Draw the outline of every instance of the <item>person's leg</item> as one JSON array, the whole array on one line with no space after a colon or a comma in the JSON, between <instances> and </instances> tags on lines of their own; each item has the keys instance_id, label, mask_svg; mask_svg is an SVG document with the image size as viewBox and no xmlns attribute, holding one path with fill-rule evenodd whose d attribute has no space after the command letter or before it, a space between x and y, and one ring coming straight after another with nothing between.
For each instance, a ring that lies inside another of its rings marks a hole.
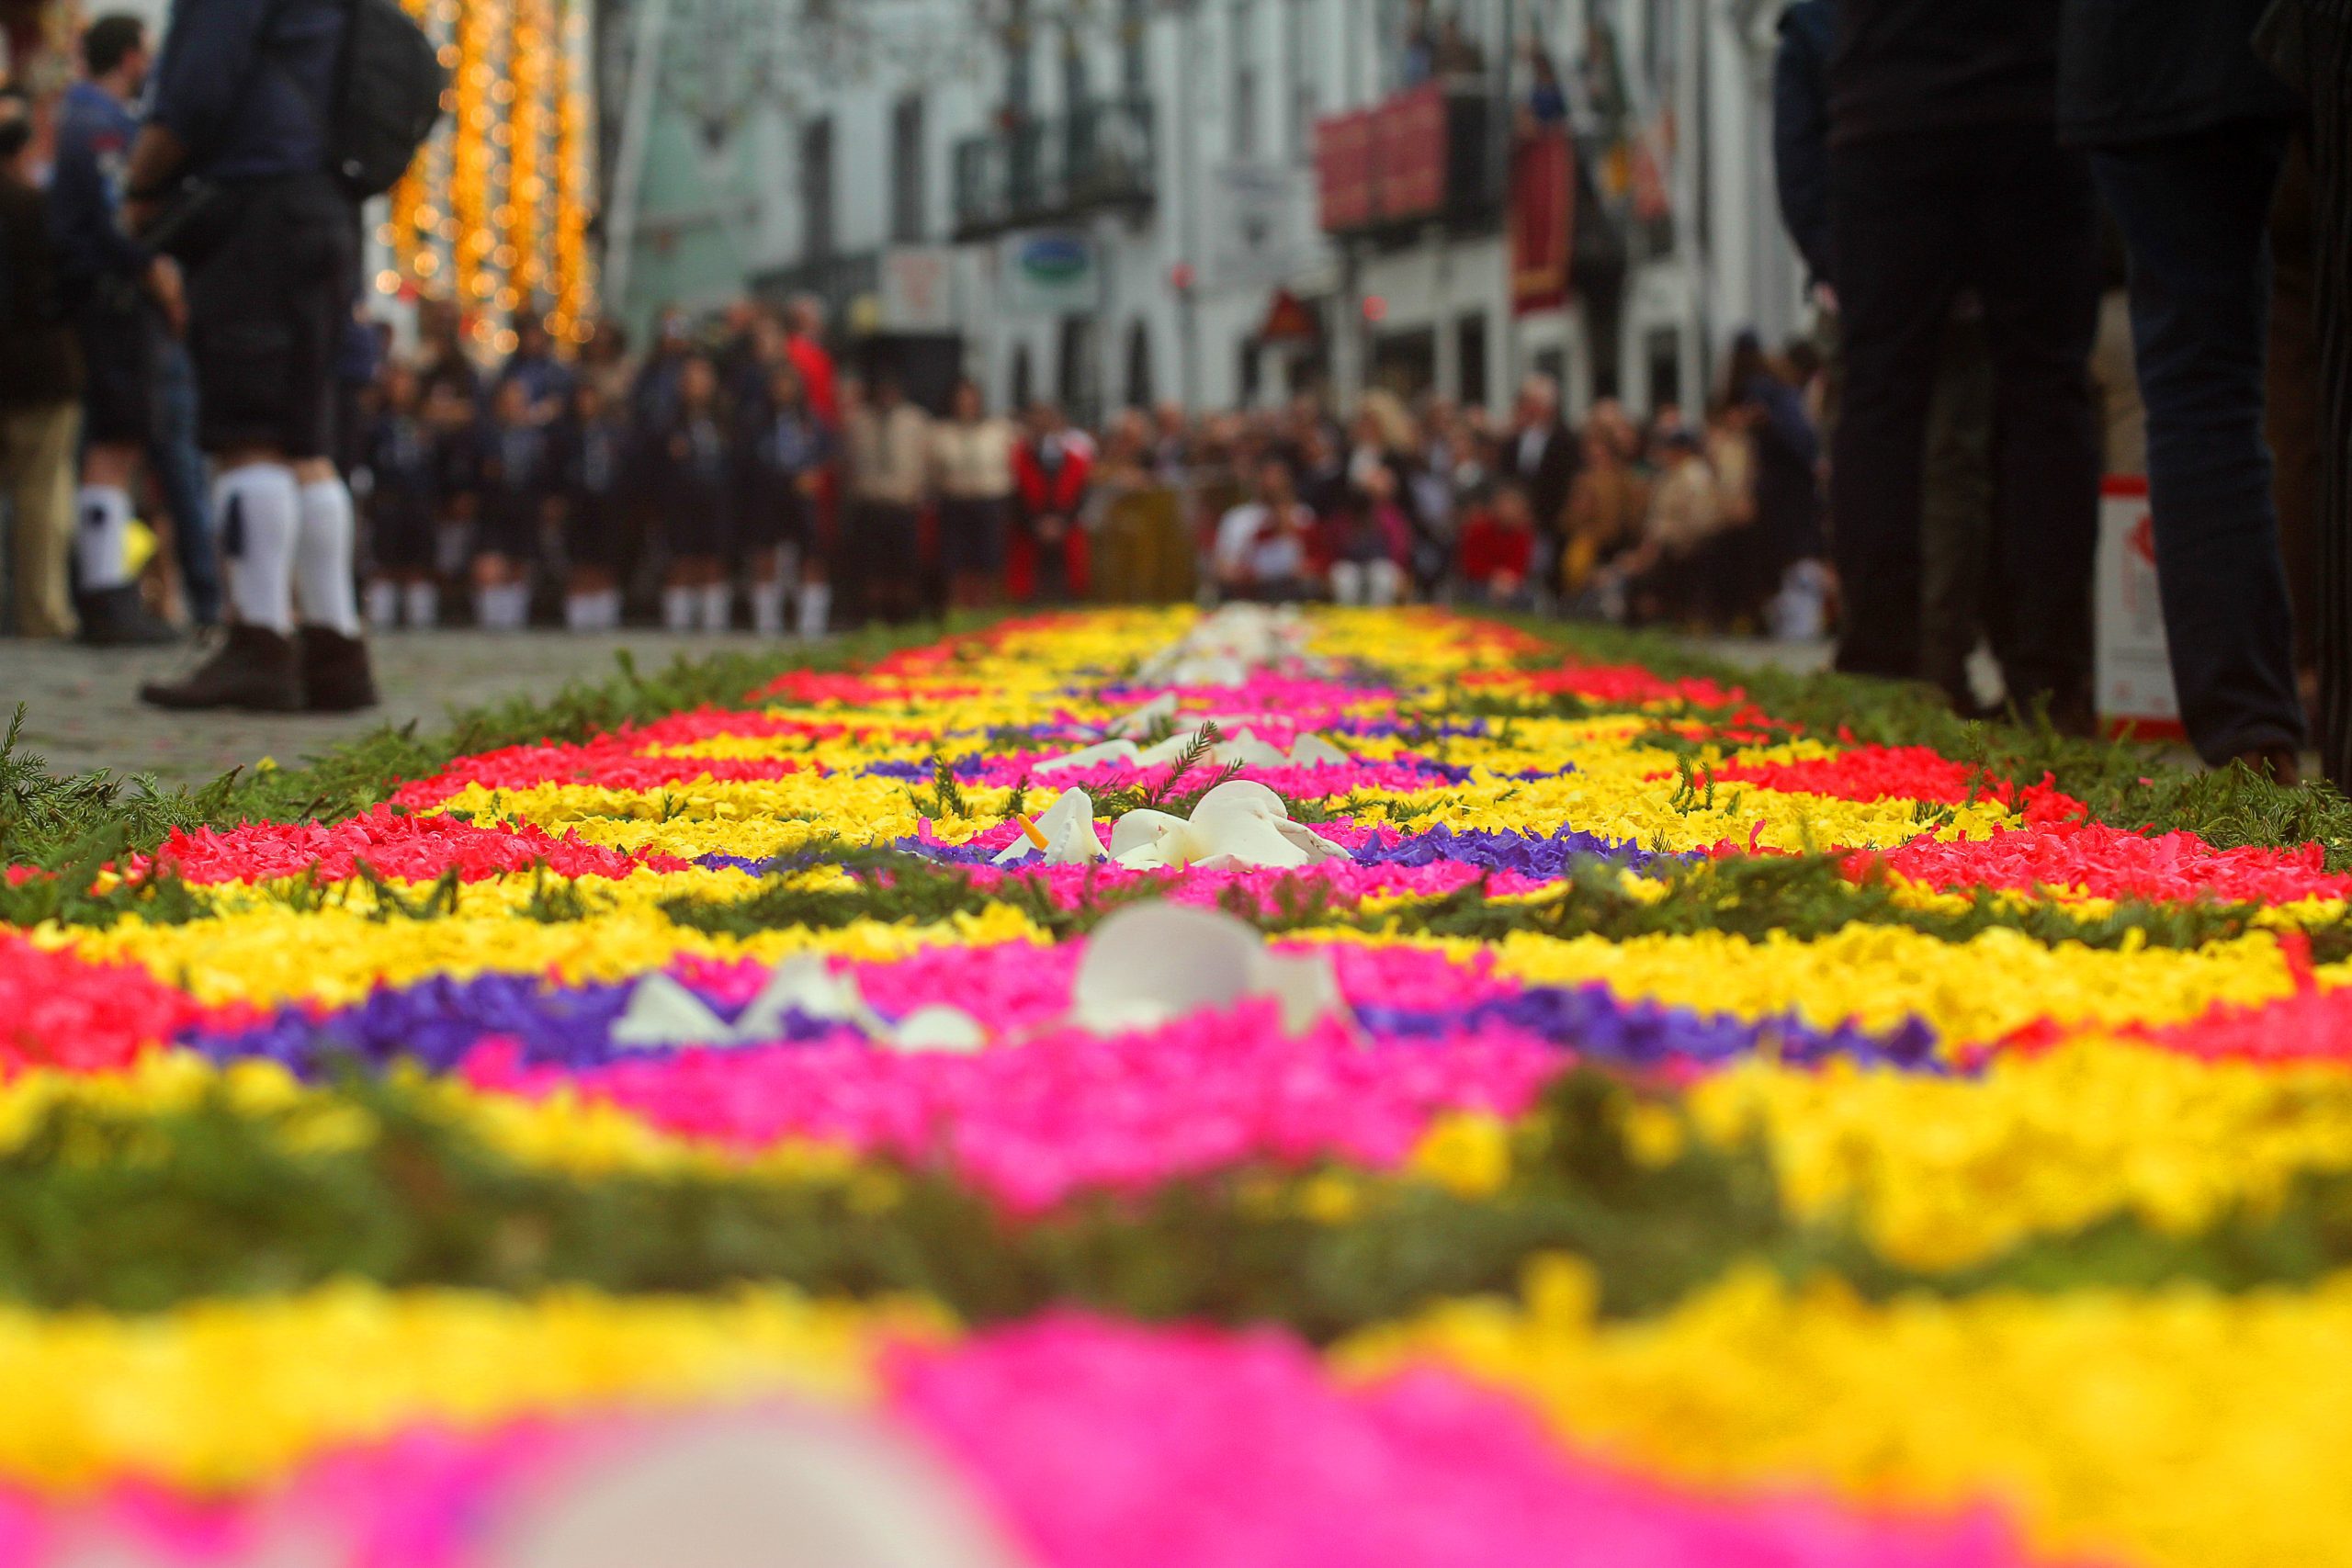
<instances>
[{"instance_id":1,"label":"person's leg","mask_svg":"<svg viewBox=\"0 0 2352 1568\"><path fill-rule=\"evenodd\" d=\"M1927 417L1939 349L1960 270L1952 193L1973 151L1951 138L1882 138L1832 152L1833 237L1838 252L1846 371L1843 402L1833 445L1833 544L1847 598L1836 664L1844 671L1909 678L1920 669L1921 505Z\"/></svg>"},{"instance_id":2,"label":"person's leg","mask_svg":"<svg viewBox=\"0 0 2352 1568\"><path fill-rule=\"evenodd\" d=\"M1964 706L1973 702L1967 673L1968 661L1984 629L1984 586L1992 550L1994 494L1991 441L1993 379L1981 319L1973 312L1955 314L1944 332L1928 413L1923 508L1922 675Z\"/></svg>"},{"instance_id":3,"label":"person's leg","mask_svg":"<svg viewBox=\"0 0 2352 1568\"><path fill-rule=\"evenodd\" d=\"M67 558L74 529L74 453L82 420L81 407L71 400L13 410L0 420L6 429L8 491L14 533L15 595L18 635L30 637L69 637L78 626L67 584Z\"/></svg>"},{"instance_id":4,"label":"person's leg","mask_svg":"<svg viewBox=\"0 0 2352 1568\"><path fill-rule=\"evenodd\" d=\"M345 637L359 637L362 630L355 592L356 524L352 499L346 484L328 459L311 458L296 465L300 507L294 570L297 597L304 623L327 628Z\"/></svg>"},{"instance_id":5,"label":"person's leg","mask_svg":"<svg viewBox=\"0 0 2352 1568\"><path fill-rule=\"evenodd\" d=\"M2264 360L2269 287L2267 226L2285 133L2278 125L2248 122L2188 136L2101 151L2093 159L2099 186L2130 245L2134 351L2148 418L2149 479L2159 580L2175 683L2189 739L2209 764L2274 749L2300 751L2305 727L2294 673L2291 615L2272 491L2272 468L2263 431Z\"/></svg>"},{"instance_id":6,"label":"person's leg","mask_svg":"<svg viewBox=\"0 0 2352 1568\"><path fill-rule=\"evenodd\" d=\"M198 398L193 369L183 344L167 339L157 353L154 425L146 450L151 473L172 520L177 559L192 617L200 626L215 625L220 620L222 599L220 564L207 488L205 465L197 436Z\"/></svg>"},{"instance_id":7,"label":"person's leg","mask_svg":"<svg viewBox=\"0 0 2352 1568\"><path fill-rule=\"evenodd\" d=\"M1341 605L1362 604L1365 600L1367 586L1364 568L1356 561L1340 560L1333 563L1329 573L1333 601Z\"/></svg>"},{"instance_id":8,"label":"person's leg","mask_svg":"<svg viewBox=\"0 0 2352 1568\"><path fill-rule=\"evenodd\" d=\"M2272 287L2266 359L2266 434L2274 459L2273 493L2296 628L2296 655L2299 671L2313 669L2318 572L2315 513L2321 462L2314 312L2313 240L2310 156L2305 137L2299 133L2290 143L2271 212Z\"/></svg>"},{"instance_id":9,"label":"person's leg","mask_svg":"<svg viewBox=\"0 0 2352 1568\"><path fill-rule=\"evenodd\" d=\"M2302 8L2307 68L2301 85L2308 95L2313 249L2313 335L2317 344L2321 430L2334 434L2324 444L2316 511L2318 579L2316 635L2322 761L2330 783L2352 790L2352 440L2344 434L2352 431L2352 0L2308 0Z\"/></svg>"},{"instance_id":10,"label":"person's leg","mask_svg":"<svg viewBox=\"0 0 2352 1568\"><path fill-rule=\"evenodd\" d=\"M2053 720L2070 730L2091 727L2091 594L2101 462L2099 431L2086 369L2097 325L2099 288L2096 199L2084 159L2052 147L2048 132L2028 130L1976 138L1976 179L1963 212L1969 272L1984 306L1986 339L1995 371L1996 574L2004 604L1998 638L2010 701L2023 711L2046 699ZM1845 412L1849 423L1861 416L1858 391Z\"/></svg>"}]
</instances>

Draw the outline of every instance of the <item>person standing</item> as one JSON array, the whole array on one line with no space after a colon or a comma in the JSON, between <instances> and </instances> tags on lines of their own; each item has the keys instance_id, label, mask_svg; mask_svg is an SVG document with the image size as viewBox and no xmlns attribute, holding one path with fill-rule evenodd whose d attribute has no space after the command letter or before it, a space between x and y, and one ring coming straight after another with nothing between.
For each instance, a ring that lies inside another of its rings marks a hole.
<instances>
[{"instance_id":1,"label":"person standing","mask_svg":"<svg viewBox=\"0 0 2352 1568\"><path fill-rule=\"evenodd\" d=\"M176 335L186 321L181 276L170 258L149 254L119 222L125 171L138 125L133 106L144 90L151 61L143 22L119 13L99 17L85 30L81 43L85 74L67 89L61 106L51 199L65 268L65 283L85 367L84 446L74 556L83 638L99 646L163 643L175 635L144 608L137 585L131 485L142 450L153 437L158 337L166 327Z\"/></svg>"},{"instance_id":2,"label":"person standing","mask_svg":"<svg viewBox=\"0 0 2352 1568\"><path fill-rule=\"evenodd\" d=\"M864 610L897 625L913 619L921 600L921 510L926 501L931 472L932 423L922 409L907 400L897 377L885 373L876 380L871 397L846 399L845 441L853 515L843 548L857 562L855 576Z\"/></svg>"},{"instance_id":3,"label":"person standing","mask_svg":"<svg viewBox=\"0 0 2352 1568\"><path fill-rule=\"evenodd\" d=\"M1830 64L1830 250L1842 324L1847 378L1833 442L1832 536L1847 607L1837 662L1845 671L1911 679L1921 674L1922 461L1939 344L1959 291L1972 288L1980 302L1995 379L1996 563L2007 612L2000 649L2010 700L2023 712L2045 703L2055 724L2079 733L2091 728L2091 587L2100 469L2098 432L2086 370L2098 314L2098 213L2086 159L2055 144L2058 8L2012 0L1839 0Z\"/></svg>"},{"instance_id":4,"label":"person standing","mask_svg":"<svg viewBox=\"0 0 2352 1568\"><path fill-rule=\"evenodd\" d=\"M951 581L952 602L959 608L976 608L989 603L997 593L1004 562L1005 529L1014 491L1014 454L1019 436L1011 422L988 414L979 386L967 378L956 386L950 419L933 427L933 452L940 497L940 546Z\"/></svg>"},{"instance_id":5,"label":"person standing","mask_svg":"<svg viewBox=\"0 0 2352 1568\"><path fill-rule=\"evenodd\" d=\"M786 358L771 366L758 407L758 421L744 436L752 479L743 538L749 556L753 630L764 637L778 637L784 632L786 599L797 583L800 591L800 629L806 637L822 636L828 576L818 550L813 512L824 471L831 457L832 433L813 414L798 373Z\"/></svg>"},{"instance_id":6,"label":"person standing","mask_svg":"<svg viewBox=\"0 0 2352 1568\"><path fill-rule=\"evenodd\" d=\"M1015 598L1059 604L1084 589L1086 541L1080 522L1091 482L1091 451L1069 428L1061 409L1051 403L1040 403L1031 412L1029 436L1013 453L1019 543L1012 585Z\"/></svg>"},{"instance_id":7,"label":"person standing","mask_svg":"<svg viewBox=\"0 0 2352 1568\"><path fill-rule=\"evenodd\" d=\"M29 100L21 91L0 88L0 498L6 501L12 532L16 632L27 637L71 637L78 626L67 592L67 556L74 525L74 455L81 425L83 377L79 344L67 322L60 293L57 256L46 197L28 175L33 125Z\"/></svg>"},{"instance_id":8,"label":"person standing","mask_svg":"<svg viewBox=\"0 0 2352 1568\"><path fill-rule=\"evenodd\" d=\"M1524 378L1514 405L1512 427L1500 446L1501 475L1524 489L1536 527L1539 555L1534 570L1534 581L1547 584L1555 579L1561 556L1566 501L1581 459L1576 439L1561 418L1559 384L1549 376L1536 374Z\"/></svg>"},{"instance_id":9,"label":"person standing","mask_svg":"<svg viewBox=\"0 0 2352 1568\"><path fill-rule=\"evenodd\" d=\"M234 619L223 647L184 681L142 686L142 700L169 708L359 709L377 701L354 579L355 518L350 492L333 464L335 356L356 287L357 217L354 203L328 169L328 130L338 96L336 72L349 7L331 0L176 0L160 60L153 104L130 157L126 215L134 231L150 224L175 180L198 175L215 187L214 241L193 265L187 290L189 351L198 378L200 442L217 463L214 500Z\"/></svg>"},{"instance_id":10,"label":"person standing","mask_svg":"<svg viewBox=\"0 0 2352 1568\"><path fill-rule=\"evenodd\" d=\"M2113 0L2064 0L2060 59L2059 131L2068 145L2090 149L2093 175L2129 248L2131 319L2137 378L2146 412L2150 505L2169 655L2183 722L2199 756L2217 767L2236 759L2284 783L2296 782L2306 728L2294 670L2292 618L2264 429L2265 352L2270 275L2267 221L2295 113L2289 91L2255 56L2251 39L2265 0L2179 0L2154 6Z\"/></svg>"},{"instance_id":11,"label":"person standing","mask_svg":"<svg viewBox=\"0 0 2352 1568\"><path fill-rule=\"evenodd\" d=\"M733 544L735 484L739 470L733 454L729 416L723 404L717 368L707 355L690 352L680 363L675 410L656 441L652 492L660 498L661 542L668 547L669 562L662 600L664 628L677 634L695 629L716 634L730 629L732 595L724 567Z\"/></svg>"}]
</instances>

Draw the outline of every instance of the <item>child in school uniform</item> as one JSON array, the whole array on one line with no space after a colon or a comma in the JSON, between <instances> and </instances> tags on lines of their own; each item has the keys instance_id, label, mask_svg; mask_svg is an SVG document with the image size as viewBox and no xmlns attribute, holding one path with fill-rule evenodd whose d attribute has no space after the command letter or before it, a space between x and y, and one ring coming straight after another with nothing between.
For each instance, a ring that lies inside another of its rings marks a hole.
<instances>
[{"instance_id":1,"label":"child in school uniform","mask_svg":"<svg viewBox=\"0 0 2352 1568\"><path fill-rule=\"evenodd\" d=\"M368 620L387 630L401 624L403 615L410 628L429 628L437 617L436 541L441 473L435 436L424 415L422 382L413 367L396 363L385 372L383 406L371 422L364 436L363 461L370 476L368 508L372 571L368 592Z\"/></svg>"},{"instance_id":2,"label":"child in school uniform","mask_svg":"<svg viewBox=\"0 0 2352 1568\"><path fill-rule=\"evenodd\" d=\"M695 353L686 357L679 371L676 407L655 448L655 526L668 547L670 561L662 599L664 627L673 632L727 630L731 621L731 595L724 569L732 534L732 493L735 472L727 418L714 366L707 356Z\"/></svg>"},{"instance_id":3,"label":"child in school uniform","mask_svg":"<svg viewBox=\"0 0 2352 1568\"><path fill-rule=\"evenodd\" d=\"M758 425L750 434L751 493L741 532L749 560L754 629L763 637L783 632L785 601L796 582L799 585L800 631L804 637L822 635L831 592L814 525L815 502L824 467L832 456L832 437L808 403L800 374L788 361L773 367L765 385Z\"/></svg>"},{"instance_id":4,"label":"child in school uniform","mask_svg":"<svg viewBox=\"0 0 2352 1568\"><path fill-rule=\"evenodd\" d=\"M540 527L554 490L548 428L536 421L527 387L518 378L501 383L492 394L490 416L478 436L479 495L474 580L478 624L488 630L521 630L528 624L532 566L538 557Z\"/></svg>"},{"instance_id":5,"label":"child in school uniform","mask_svg":"<svg viewBox=\"0 0 2352 1568\"><path fill-rule=\"evenodd\" d=\"M628 430L616 412L607 407L604 389L594 378L583 378L571 389L564 416L555 428L553 470L561 502L568 575L565 613L567 628L577 631L618 629L621 622L621 595L618 585L623 468L628 450Z\"/></svg>"}]
</instances>

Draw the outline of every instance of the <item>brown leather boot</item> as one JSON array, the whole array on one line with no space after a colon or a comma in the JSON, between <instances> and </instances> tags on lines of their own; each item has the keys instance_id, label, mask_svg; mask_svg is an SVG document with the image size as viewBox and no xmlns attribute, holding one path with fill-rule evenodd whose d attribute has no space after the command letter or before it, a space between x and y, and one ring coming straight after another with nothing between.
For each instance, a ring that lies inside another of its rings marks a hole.
<instances>
[{"instance_id":1,"label":"brown leather boot","mask_svg":"<svg viewBox=\"0 0 2352 1568\"><path fill-rule=\"evenodd\" d=\"M219 650L184 680L175 682L150 682L141 687L140 699L154 706L184 710L232 708L276 712L300 711L303 705L301 673L293 640L266 627L238 624L231 626Z\"/></svg>"},{"instance_id":2,"label":"brown leather boot","mask_svg":"<svg viewBox=\"0 0 2352 1568\"><path fill-rule=\"evenodd\" d=\"M303 696L307 709L316 712L351 712L375 705L379 700L366 644L359 638L345 637L324 626L305 623L298 630Z\"/></svg>"},{"instance_id":3,"label":"brown leather boot","mask_svg":"<svg viewBox=\"0 0 2352 1568\"><path fill-rule=\"evenodd\" d=\"M2283 745L2273 745L2248 750L2238 755L2233 761L2245 766L2257 776L2288 788L2299 787L2301 783L2300 758L2294 750Z\"/></svg>"}]
</instances>

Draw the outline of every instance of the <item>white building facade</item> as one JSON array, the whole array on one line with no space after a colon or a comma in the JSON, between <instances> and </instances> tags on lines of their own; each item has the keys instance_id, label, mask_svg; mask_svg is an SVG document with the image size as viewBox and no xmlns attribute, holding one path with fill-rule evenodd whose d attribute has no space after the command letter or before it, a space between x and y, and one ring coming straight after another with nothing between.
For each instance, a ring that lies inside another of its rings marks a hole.
<instances>
[{"instance_id":1,"label":"white building facade","mask_svg":"<svg viewBox=\"0 0 2352 1568\"><path fill-rule=\"evenodd\" d=\"M1778 223L1770 171L1770 77L1776 0L1437 0L1423 26L1451 22L1442 61L1430 61L1411 0L869 0L903 42L775 99L713 107L697 97L726 62L694 71L694 50L724 49L695 11L718 0L634 0L633 42L646 49L650 6L669 14L651 47L666 62L624 143L620 186L638 164L635 208L609 236L632 316L665 302L704 306L740 291L823 294L849 333L943 341L1000 405L1052 397L1080 417L1168 400L1204 409L1269 403L1318 387L1341 404L1372 381L1500 409L1525 371L1557 374L1574 412L1602 395L1636 409L1702 400L1711 367L1742 327L1777 342L1800 327L1802 270ZM1577 166L1574 285L1564 301L1523 302L1514 283L1507 173L1534 79L1531 43L1556 65ZM1421 197L1368 214L1332 186L1336 122L1351 116L1384 139L1371 160L1347 166ZM1417 119L1394 112L1408 86L1433 74Z\"/></svg>"}]
</instances>

